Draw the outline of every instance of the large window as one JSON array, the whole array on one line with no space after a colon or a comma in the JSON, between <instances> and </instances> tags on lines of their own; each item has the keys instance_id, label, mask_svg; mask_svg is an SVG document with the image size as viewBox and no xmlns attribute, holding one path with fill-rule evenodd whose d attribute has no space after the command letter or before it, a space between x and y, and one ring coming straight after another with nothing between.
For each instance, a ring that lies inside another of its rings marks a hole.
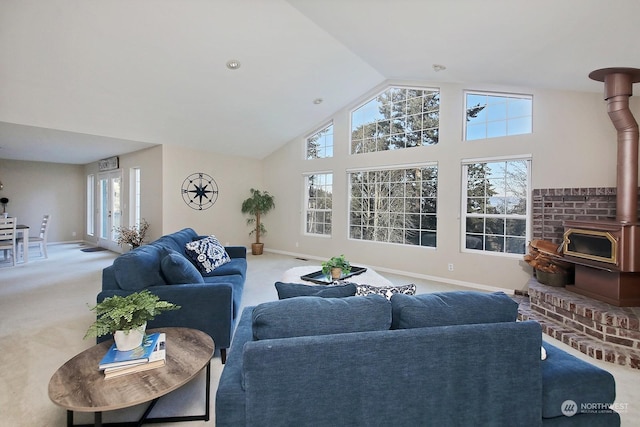
<instances>
[{"instance_id":1,"label":"large window","mask_svg":"<svg viewBox=\"0 0 640 427\"><path fill-rule=\"evenodd\" d=\"M463 193L464 219L463 223L464 249L469 250L511 254L524 254L528 235L529 225L527 200L529 200L530 159L471 161L463 164Z\"/></svg>"},{"instance_id":2,"label":"large window","mask_svg":"<svg viewBox=\"0 0 640 427\"><path fill-rule=\"evenodd\" d=\"M87 224L86 233L87 235L92 236L95 234L95 212L96 214L95 205L95 175L87 175L86 192L86 226Z\"/></svg>"},{"instance_id":3,"label":"large window","mask_svg":"<svg viewBox=\"0 0 640 427\"><path fill-rule=\"evenodd\" d=\"M310 234L325 235L331 236L332 224L332 199L333 173L318 173L305 176L306 198L305 208L306 226L306 232Z\"/></svg>"},{"instance_id":4,"label":"large window","mask_svg":"<svg viewBox=\"0 0 640 427\"><path fill-rule=\"evenodd\" d=\"M439 135L439 111L440 95L438 89L420 89L397 87L392 87L352 112L351 117L351 153L356 154L438 144Z\"/></svg>"},{"instance_id":5,"label":"large window","mask_svg":"<svg viewBox=\"0 0 640 427\"><path fill-rule=\"evenodd\" d=\"M131 183L130 187L131 191L131 223L136 226L140 226L141 219L141 179L141 172L140 168L131 168Z\"/></svg>"},{"instance_id":6,"label":"large window","mask_svg":"<svg viewBox=\"0 0 640 427\"><path fill-rule=\"evenodd\" d=\"M354 239L403 244L436 247L437 209L437 165L419 165L399 168L372 170L349 170L350 194L349 219L349 237Z\"/></svg>"},{"instance_id":7,"label":"large window","mask_svg":"<svg viewBox=\"0 0 640 427\"><path fill-rule=\"evenodd\" d=\"M333 157L333 124L331 124L310 136L306 140L306 147L307 159L326 158Z\"/></svg>"},{"instance_id":8,"label":"large window","mask_svg":"<svg viewBox=\"0 0 640 427\"><path fill-rule=\"evenodd\" d=\"M528 95L482 93L477 92L466 92L466 125L465 140L474 140L530 133L532 132L532 97Z\"/></svg>"}]
</instances>

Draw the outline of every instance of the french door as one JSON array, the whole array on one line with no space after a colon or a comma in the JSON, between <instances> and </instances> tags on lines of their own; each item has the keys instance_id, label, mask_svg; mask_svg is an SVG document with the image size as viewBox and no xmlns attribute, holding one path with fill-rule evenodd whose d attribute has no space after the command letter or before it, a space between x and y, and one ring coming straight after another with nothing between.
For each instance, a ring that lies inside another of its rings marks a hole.
<instances>
[{"instance_id":1,"label":"french door","mask_svg":"<svg viewBox=\"0 0 640 427\"><path fill-rule=\"evenodd\" d=\"M114 229L121 226L122 214L121 202L122 176L121 170L112 172L100 173L98 176L98 212L99 234L98 245L112 251L121 252L122 248L117 243L117 233Z\"/></svg>"}]
</instances>

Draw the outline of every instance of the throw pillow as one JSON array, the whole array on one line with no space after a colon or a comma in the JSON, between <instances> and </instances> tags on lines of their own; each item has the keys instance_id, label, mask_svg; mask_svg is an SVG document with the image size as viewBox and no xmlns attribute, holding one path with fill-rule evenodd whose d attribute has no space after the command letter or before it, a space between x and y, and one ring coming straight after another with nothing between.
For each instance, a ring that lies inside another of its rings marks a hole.
<instances>
[{"instance_id":1,"label":"throw pillow","mask_svg":"<svg viewBox=\"0 0 640 427\"><path fill-rule=\"evenodd\" d=\"M392 329L403 329L440 326L506 322L515 322L518 314L518 304L503 292L487 293L476 291L453 291L418 295L414 296L399 294L394 294L391 299L393 310L393 320Z\"/></svg>"},{"instance_id":2,"label":"throw pillow","mask_svg":"<svg viewBox=\"0 0 640 427\"><path fill-rule=\"evenodd\" d=\"M402 294L411 295L415 295L416 291L416 285L412 284L396 286L385 286L379 287L371 285L363 284L358 284L356 294L358 296L363 296L371 294L377 294L386 297L389 301L393 295L398 293Z\"/></svg>"},{"instance_id":3,"label":"throw pillow","mask_svg":"<svg viewBox=\"0 0 640 427\"><path fill-rule=\"evenodd\" d=\"M119 256L113 261L114 275L119 287L124 290L133 291L138 291L153 286L166 284L161 272L160 264L162 248L153 244L149 244L140 247Z\"/></svg>"},{"instance_id":4,"label":"throw pillow","mask_svg":"<svg viewBox=\"0 0 640 427\"><path fill-rule=\"evenodd\" d=\"M336 285L310 285L295 283L276 282L275 286L280 300L290 298L302 296L316 296L326 298L339 298L353 296L356 294L356 285L352 283L347 283Z\"/></svg>"},{"instance_id":5,"label":"throw pillow","mask_svg":"<svg viewBox=\"0 0 640 427\"><path fill-rule=\"evenodd\" d=\"M216 238L214 235L212 235L202 239L186 243L185 248L185 252L187 256L202 273L209 273L218 267L226 263L230 262L230 258L225 249Z\"/></svg>"},{"instance_id":6,"label":"throw pillow","mask_svg":"<svg viewBox=\"0 0 640 427\"><path fill-rule=\"evenodd\" d=\"M179 284L200 283L204 283L204 280L201 274L193 264L181 254L171 249L166 248L164 255L161 261L161 270L167 284Z\"/></svg>"},{"instance_id":7,"label":"throw pillow","mask_svg":"<svg viewBox=\"0 0 640 427\"><path fill-rule=\"evenodd\" d=\"M389 301L378 295L370 295L365 297L328 298L314 297L298 297L264 303L254 307L252 314L252 328L254 340L258 340L321 335L382 330L388 330L391 324L391 305Z\"/></svg>"}]
</instances>

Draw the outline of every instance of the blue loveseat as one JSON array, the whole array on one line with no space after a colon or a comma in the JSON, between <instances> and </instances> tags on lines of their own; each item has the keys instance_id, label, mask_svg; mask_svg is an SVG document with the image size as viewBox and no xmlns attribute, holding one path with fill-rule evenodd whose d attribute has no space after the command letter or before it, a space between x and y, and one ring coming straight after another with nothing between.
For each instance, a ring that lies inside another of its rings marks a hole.
<instances>
[{"instance_id":1,"label":"blue loveseat","mask_svg":"<svg viewBox=\"0 0 640 427\"><path fill-rule=\"evenodd\" d=\"M224 363L226 359L226 350L230 345L236 318L238 314L246 276L246 248L242 246L229 246L224 248L231 260L208 273L202 274L185 254L185 247L187 243L199 240L208 236L199 236L192 228L186 228L180 231L166 235L151 243L140 247L117 257L112 265L102 270L102 290L97 297L98 302L115 295L124 296L134 292L146 289L163 299L180 305L182 309L162 313L147 325L151 328L177 326L194 328L204 331L212 337Z\"/></svg>"},{"instance_id":2,"label":"blue loveseat","mask_svg":"<svg viewBox=\"0 0 640 427\"><path fill-rule=\"evenodd\" d=\"M615 383L611 374L543 342L541 326L534 321L516 322L517 304L503 293L449 292L414 296L395 294L390 301L379 295L328 298L305 296L270 302L245 309L239 322L216 395L216 426L232 426L497 426L620 426L619 414L606 408L615 400ZM546 360L541 360L541 344L547 350Z\"/></svg>"}]
</instances>

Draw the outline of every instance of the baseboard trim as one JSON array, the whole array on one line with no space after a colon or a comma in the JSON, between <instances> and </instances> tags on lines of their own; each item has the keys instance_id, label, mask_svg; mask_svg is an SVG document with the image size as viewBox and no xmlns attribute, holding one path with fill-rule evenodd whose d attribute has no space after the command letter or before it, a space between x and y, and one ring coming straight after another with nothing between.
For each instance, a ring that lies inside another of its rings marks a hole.
<instances>
[{"instance_id":1,"label":"baseboard trim","mask_svg":"<svg viewBox=\"0 0 640 427\"><path fill-rule=\"evenodd\" d=\"M368 265L372 268L379 272L383 272L400 275L425 280L448 284L461 287L491 292L503 292L509 295L515 294L515 290L506 288L496 287L476 283L457 280L453 279L410 272L392 269L384 267L372 265ZM310 260L324 261L325 258L304 254L298 253L265 248L263 252L267 252Z\"/></svg>"}]
</instances>

